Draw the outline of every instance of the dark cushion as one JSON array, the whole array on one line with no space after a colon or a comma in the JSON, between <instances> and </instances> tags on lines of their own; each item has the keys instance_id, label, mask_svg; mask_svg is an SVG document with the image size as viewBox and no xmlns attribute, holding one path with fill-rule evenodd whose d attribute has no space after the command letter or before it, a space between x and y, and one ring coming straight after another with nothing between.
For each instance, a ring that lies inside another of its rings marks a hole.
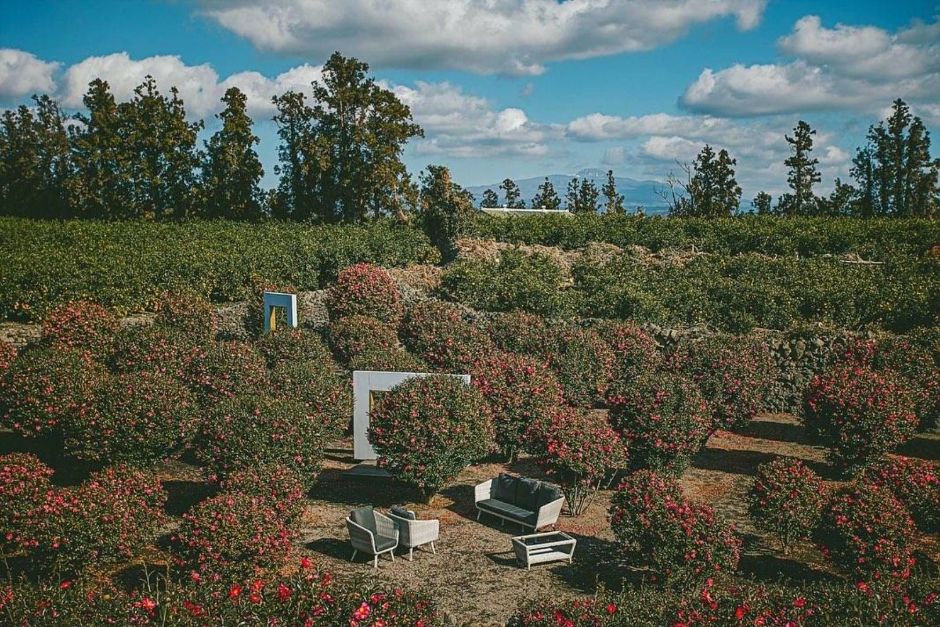
<instances>
[{"instance_id":1,"label":"dark cushion","mask_svg":"<svg viewBox=\"0 0 940 627\"><path fill-rule=\"evenodd\" d=\"M406 509L405 507L396 505L390 508L391 513L400 518L411 520L416 520L416 514L412 511Z\"/></svg>"},{"instance_id":2,"label":"dark cushion","mask_svg":"<svg viewBox=\"0 0 940 627\"><path fill-rule=\"evenodd\" d=\"M376 534L376 525L374 512L372 507L366 507L353 510L350 514L350 518L353 522L375 534Z\"/></svg>"},{"instance_id":3,"label":"dark cushion","mask_svg":"<svg viewBox=\"0 0 940 627\"><path fill-rule=\"evenodd\" d=\"M516 504L517 479L511 475L501 473L493 482L491 489L491 498L507 503Z\"/></svg>"},{"instance_id":4,"label":"dark cushion","mask_svg":"<svg viewBox=\"0 0 940 627\"><path fill-rule=\"evenodd\" d=\"M489 499L478 502L477 506L482 510L492 512L508 518L528 523L530 519L534 520L534 513L505 502L493 499Z\"/></svg>"},{"instance_id":5,"label":"dark cushion","mask_svg":"<svg viewBox=\"0 0 940 627\"><path fill-rule=\"evenodd\" d=\"M515 505L530 512L535 512L538 508L538 497L540 482L533 479L523 478L519 478L517 482L517 488Z\"/></svg>"},{"instance_id":6,"label":"dark cushion","mask_svg":"<svg viewBox=\"0 0 940 627\"><path fill-rule=\"evenodd\" d=\"M548 504L562 497L564 495L558 487L544 483L540 486L537 503L538 507Z\"/></svg>"},{"instance_id":7,"label":"dark cushion","mask_svg":"<svg viewBox=\"0 0 940 627\"><path fill-rule=\"evenodd\" d=\"M376 550L376 552L381 552L392 548L396 546L397 540L394 538L390 538L376 535L374 538L374 542Z\"/></svg>"}]
</instances>

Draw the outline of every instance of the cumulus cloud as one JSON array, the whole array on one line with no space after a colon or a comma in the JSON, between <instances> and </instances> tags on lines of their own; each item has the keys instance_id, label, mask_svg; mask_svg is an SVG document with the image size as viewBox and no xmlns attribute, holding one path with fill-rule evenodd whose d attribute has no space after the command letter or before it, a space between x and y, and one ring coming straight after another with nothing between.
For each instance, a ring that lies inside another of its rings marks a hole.
<instances>
[{"instance_id":1,"label":"cumulus cloud","mask_svg":"<svg viewBox=\"0 0 940 627\"><path fill-rule=\"evenodd\" d=\"M893 33L871 26L851 26L840 24L831 29L824 27L817 16L808 16L799 20L791 33L778 41L780 50L795 59L786 63L751 65L736 64L723 70L705 69L683 94L680 102L690 110L724 116L746 116L814 110L854 109L872 111L894 98L901 97L913 103L935 103L940 96L940 19L930 24L918 23Z\"/></svg>"},{"instance_id":2,"label":"cumulus cloud","mask_svg":"<svg viewBox=\"0 0 940 627\"><path fill-rule=\"evenodd\" d=\"M59 63L43 61L32 54L21 50L5 48L0 48L0 99L9 100L30 96L35 93L48 93L53 91L55 84L55 75L60 65Z\"/></svg>"},{"instance_id":3,"label":"cumulus cloud","mask_svg":"<svg viewBox=\"0 0 940 627\"><path fill-rule=\"evenodd\" d=\"M634 0L628 3L616 0L491 0L388 0L382 3L371 0L269 0L262 2L243 0L201 0L203 14L263 50L322 58L336 49L365 59L379 67L451 68L483 73L530 75L543 73L547 62L565 59L580 59L650 49L675 41L695 25L732 16L740 29L751 29L759 23L767 0Z\"/></svg>"}]
</instances>

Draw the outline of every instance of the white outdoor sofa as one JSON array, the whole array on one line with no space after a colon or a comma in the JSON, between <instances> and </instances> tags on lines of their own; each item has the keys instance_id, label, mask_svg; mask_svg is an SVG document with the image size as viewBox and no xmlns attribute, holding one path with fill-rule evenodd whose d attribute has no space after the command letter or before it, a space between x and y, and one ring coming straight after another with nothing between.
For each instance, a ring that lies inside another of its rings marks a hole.
<instances>
[{"instance_id":1,"label":"white outdoor sofa","mask_svg":"<svg viewBox=\"0 0 940 627\"><path fill-rule=\"evenodd\" d=\"M522 477L517 477L504 473L495 478L475 486L475 504L478 511L477 520L485 513L516 523L526 528L530 528L534 531L557 522L565 500L562 492L557 486Z\"/></svg>"},{"instance_id":2,"label":"white outdoor sofa","mask_svg":"<svg viewBox=\"0 0 940 627\"><path fill-rule=\"evenodd\" d=\"M364 507L352 511L346 519L347 527L353 549L351 560L355 559L356 555L360 551L373 556L374 568L378 568L378 559L380 554L388 553L394 563L394 551L399 545L399 532L393 519L376 511L371 507Z\"/></svg>"},{"instance_id":3,"label":"white outdoor sofa","mask_svg":"<svg viewBox=\"0 0 940 627\"><path fill-rule=\"evenodd\" d=\"M424 545L429 545L432 553L437 554L434 544L439 538L439 521L435 519L427 520L418 520L414 511L408 510L402 507L395 506L390 509L389 517L394 521L399 533L399 542L401 546L409 550L409 561L413 561L413 555L414 549Z\"/></svg>"}]
</instances>

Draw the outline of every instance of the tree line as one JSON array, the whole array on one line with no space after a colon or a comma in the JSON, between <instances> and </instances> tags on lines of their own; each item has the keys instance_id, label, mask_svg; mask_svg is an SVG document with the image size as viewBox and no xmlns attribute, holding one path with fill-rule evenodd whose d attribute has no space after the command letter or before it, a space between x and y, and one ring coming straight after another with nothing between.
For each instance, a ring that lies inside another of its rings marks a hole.
<instances>
[{"instance_id":1,"label":"tree line","mask_svg":"<svg viewBox=\"0 0 940 627\"><path fill-rule=\"evenodd\" d=\"M368 64L335 52L324 65L322 81L313 81L310 94L292 91L273 97L278 138L277 186L270 191L260 188L264 173L245 95L235 86L224 93L217 131L197 146L204 121L190 121L176 87L163 94L149 75L126 102L117 102L106 80L92 80L83 99L84 111L70 116L48 95L33 96L33 106L23 105L0 115L0 214L39 217L135 218L161 220L216 218L255 220L268 217L335 223L392 215L405 219L413 211L424 224L435 224L445 231L455 231L477 204L471 193L452 181L446 166L430 165L414 181L401 159L407 141L424 135L407 106L370 76ZM889 118L870 127L866 145L858 149L851 170L853 184L836 179L832 194L820 197L813 189L821 180L813 150L814 130L803 120L785 138L791 150L786 162L789 191L775 200L763 191L751 201L751 212L784 215L938 215L940 160L931 158L929 131L902 100L896 100ZM726 216L741 212L741 189L735 178L736 159L706 144L692 163L682 165L682 178L670 173L662 193L672 216ZM539 187L531 207L576 212L625 212L625 198L617 192L614 174L610 170L600 191L591 179L571 179L562 198L547 177ZM480 207L526 207L517 184L507 177L499 187L504 200L493 190L485 190Z\"/></svg>"}]
</instances>

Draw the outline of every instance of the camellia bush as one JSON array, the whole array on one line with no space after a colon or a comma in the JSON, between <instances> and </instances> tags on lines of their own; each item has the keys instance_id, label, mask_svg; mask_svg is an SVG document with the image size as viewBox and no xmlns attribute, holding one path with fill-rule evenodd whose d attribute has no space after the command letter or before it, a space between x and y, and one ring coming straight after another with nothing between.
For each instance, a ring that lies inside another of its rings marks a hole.
<instances>
[{"instance_id":1,"label":"camellia bush","mask_svg":"<svg viewBox=\"0 0 940 627\"><path fill-rule=\"evenodd\" d=\"M195 432L199 418L194 397L182 383L163 374L144 371L108 377L93 391L86 410L67 417L62 423L65 453L78 459L101 463L122 462L138 466L145 466L173 456L188 442Z\"/></svg>"},{"instance_id":2,"label":"camellia bush","mask_svg":"<svg viewBox=\"0 0 940 627\"><path fill-rule=\"evenodd\" d=\"M402 316L403 310L400 291L396 282L386 270L373 264L359 263L343 269L334 284L328 288L326 304L332 321L354 315L370 316L391 324L396 324Z\"/></svg>"},{"instance_id":3,"label":"camellia bush","mask_svg":"<svg viewBox=\"0 0 940 627\"><path fill-rule=\"evenodd\" d=\"M496 444L501 453L511 460L527 444L526 432L535 421L547 416L559 405L563 403L562 389L554 373L546 364L525 356L511 353L498 352L484 358L475 364L471 374L472 383L483 395L492 409Z\"/></svg>"},{"instance_id":4,"label":"camellia bush","mask_svg":"<svg viewBox=\"0 0 940 627\"><path fill-rule=\"evenodd\" d=\"M3 505L0 509L0 548L4 547L29 550L34 547L36 542L32 528L36 523L51 487L50 480L54 471L32 454L26 453L10 453L0 456L0 501Z\"/></svg>"},{"instance_id":5,"label":"camellia bush","mask_svg":"<svg viewBox=\"0 0 940 627\"><path fill-rule=\"evenodd\" d=\"M711 431L711 418L708 407L697 386L688 380L670 373L655 372L642 375L630 382L618 380L609 391L607 399L611 424L620 434L630 451L632 465L637 468L649 468L657 471L679 474L703 446Z\"/></svg>"},{"instance_id":6,"label":"camellia bush","mask_svg":"<svg viewBox=\"0 0 940 627\"><path fill-rule=\"evenodd\" d=\"M917 525L926 532L934 532L940 529L940 478L936 464L920 459L905 457L892 457L880 461L865 469L862 480L888 490L905 506Z\"/></svg>"},{"instance_id":7,"label":"camellia bush","mask_svg":"<svg viewBox=\"0 0 940 627\"><path fill-rule=\"evenodd\" d=\"M549 323L539 315L518 311L492 314L483 325L496 347L502 350L521 354L545 360L549 359L554 350L553 331Z\"/></svg>"},{"instance_id":8,"label":"camellia bush","mask_svg":"<svg viewBox=\"0 0 940 627\"><path fill-rule=\"evenodd\" d=\"M4 372L8 369L19 352L16 347L8 342L0 340L0 377L2 377Z\"/></svg>"},{"instance_id":9,"label":"camellia bush","mask_svg":"<svg viewBox=\"0 0 940 627\"><path fill-rule=\"evenodd\" d=\"M325 442L332 434L331 425L318 417L310 415L301 401L282 399L260 394L247 394L216 404L203 422L198 441L197 455L209 469L224 478L233 472L247 468L278 464L291 468L301 476L306 484L312 484L320 470Z\"/></svg>"},{"instance_id":10,"label":"camellia bush","mask_svg":"<svg viewBox=\"0 0 940 627\"><path fill-rule=\"evenodd\" d=\"M338 359L345 364L362 354L374 351L392 351L400 347L395 327L372 316L360 315L344 317L334 322L329 327L329 342Z\"/></svg>"},{"instance_id":11,"label":"camellia bush","mask_svg":"<svg viewBox=\"0 0 940 627\"><path fill-rule=\"evenodd\" d=\"M321 439L343 436L349 426L352 413L352 393L350 377L335 368L335 364L329 358L325 361L311 360L283 362L270 373L272 394L283 401L302 403L308 420L319 424L323 430Z\"/></svg>"},{"instance_id":12,"label":"camellia bush","mask_svg":"<svg viewBox=\"0 0 940 627\"><path fill-rule=\"evenodd\" d=\"M709 506L684 500L678 481L662 477L651 471L642 470L629 475L620 485L611 500L610 521L615 537L628 558L648 567L654 575L672 581L701 581L720 574L734 572L739 561L741 542L733 527L721 521Z\"/></svg>"},{"instance_id":13,"label":"camellia bush","mask_svg":"<svg viewBox=\"0 0 940 627\"><path fill-rule=\"evenodd\" d=\"M495 350L492 342L484 330L464 320L456 307L441 301L430 300L419 303L409 309L400 328L400 338L407 349L421 359L441 369L456 373L463 373L476 361Z\"/></svg>"},{"instance_id":14,"label":"camellia bush","mask_svg":"<svg viewBox=\"0 0 940 627\"><path fill-rule=\"evenodd\" d=\"M620 437L602 414L579 408L560 407L551 412L550 416L534 423L527 434L536 455L536 462L562 487L571 515L578 516L585 510L601 487L609 486L618 471L627 467L628 456L626 447Z\"/></svg>"},{"instance_id":15,"label":"camellia bush","mask_svg":"<svg viewBox=\"0 0 940 627\"><path fill-rule=\"evenodd\" d=\"M862 581L869 581L887 578L907 580L915 563L913 552L915 530L914 523L904 505L894 497L888 489L866 484L856 484L845 488L834 494L824 509L815 539L821 550L838 566Z\"/></svg>"},{"instance_id":16,"label":"camellia bush","mask_svg":"<svg viewBox=\"0 0 940 627\"><path fill-rule=\"evenodd\" d=\"M655 339L646 331L632 323L626 322L605 321L594 328L611 349L614 355L613 372L614 378L630 380L642 374L658 370L662 366L663 359Z\"/></svg>"},{"instance_id":17,"label":"camellia bush","mask_svg":"<svg viewBox=\"0 0 940 627\"><path fill-rule=\"evenodd\" d=\"M313 332L301 329L277 327L274 331L266 333L260 337L254 345L257 350L264 358L270 368L275 368L282 363L292 361L320 361L333 366L333 360L329 349L319 335Z\"/></svg>"},{"instance_id":18,"label":"camellia bush","mask_svg":"<svg viewBox=\"0 0 940 627\"><path fill-rule=\"evenodd\" d=\"M374 348L368 350L355 356L346 364L349 371L362 370L393 371L404 372L433 372L442 370L427 363L400 347L395 347L390 349Z\"/></svg>"},{"instance_id":19,"label":"camellia bush","mask_svg":"<svg viewBox=\"0 0 940 627\"><path fill-rule=\"evenodd\" d=\"M61 348L72 349L86 352L97 358L107 353L115 331L118 325L116 318L107 310L96 303L85 301L74 301L56 307L44 317L41 326L41 342Z\"/></svg>"},{"instance_id":20,"label":"camellia bush","mask_svg":"<svg viewBox=\"0 0 940 627\"><path fill-rule=\"evenodd\" d=\"M777 458L758 467L756 476L748 494L748 510L757 527L776 535L783 541L784 553L788 553L795 541L808 538L816 527L827 499L825 487L820 477L798 459Z\"/></svg>"},{"instance_id":21,"label":"camellia bush","mask_svg":"<svg viewBox=\"0 0 940 627\"><path fill-rule=\"evenodd\" d=\"M158 373L190 384L189 369L190 361L205 353L208 343L194 343L193 338L177 332L168 326L153 324L155 325L134 325L119 329L113 339L110 353L105 358L104 362L111 371L118 374L140 372Z\"/></svg>"},{"instance_id":22,"label":"camellia bush","mask_svg":"<svg viewBox=\"0 0 940 627\"><path fill-rule=\"evenodd\" d=\"M890 373L857 366L841 365L827 373L818 375L812 379L805 395L803 418L809 432L828 446L830 460L842 467L852 469L874 462L913 436L917 426L914 402L908 389Z\"/></svg>"},{"instance_id":23,"label":"camellia bush","mask_svg":"<svg viewBox=\"0 0 940 627\"><path fill-rule=\"evenodd\" d=\"M745 427L761 408L774 377L774 364L768 349L764 343L750 338L716 335L695 342L683 343L670 357L670 367L695 382L699 385L713 415L713 423L716 428L733 430Z\"/></svg>"},{"instance_id":24,"label":"camellia bush","mask_svg":"<svg viewBox=\"0 0 940 627\"><path fill-rule=\"evenodd\" d=\"M266 500L288 526L295 524L302 514L306 487L300 476L292 469L280 464L246 468L232 473L219 483L222 491L229 493L239 493Z\"/></svg>"},{"instance_id":25,"label":"camellia bush","mask_svg":"<svg viewBox=\"0 0 940 627\"><path fill-rule=\"evenodd\" d=\"M262 388L267 381L267 371L266 362L262 354L249 343L237 341L227 341L209 344L190 355L187 366L187 377L201 402L207 405Z\"/></svg>"},{"instance_id":26,"label":"camellia bush","mask_svg":"<svg viewBox=\"0 0 940 627\"><path fill-rule=\"evenodd\" d=\"M166 292L157 300L154 324L171 329L178 334L189 339L191 343L197 344L212 341L218 332L219 322L219 315L215 308L209 301L192 291Z\"/></svg>"},{"instance_id":27,"label":"camellia bush","mask_svg":"<svg viewBox=\"0 0 940 627\"><path fill-rule=\"evenodd\" d=\"M95 386L107 374L102 366L90 360L87 354L77 350L56 346L44 346L25 349L0 376L0 423L23 436L32 437L57 433L61 422L87 410L90 396Z\"/></svg>"},{"instance_id":28,"label":"camellia bush","mask_svg":"<svg viewBox=\"0 0 940 627\"><path fill-rule=\"evenodd\" d=\"M408 380L381 396L370 413L369 438L380 458L380 463L399 479L414 486L428 499L455 477L463 469L491 451L493 439L493 429L490 408L480 392L456 377L432 375Z\"/></svg>"},{"instance_id":29,"label":"camellia bush","mask_svg":"<svg viewBox=\"0 0 940 627\"><path fill-rule=\"evenodd\" d=\"M593 330L571 326L559 332L556 347L550 362L563 387L565 398L572 406L591 407L603 399L612 378L615 357L613 352L599 335Z\"/></svg>"}]
</instances>

